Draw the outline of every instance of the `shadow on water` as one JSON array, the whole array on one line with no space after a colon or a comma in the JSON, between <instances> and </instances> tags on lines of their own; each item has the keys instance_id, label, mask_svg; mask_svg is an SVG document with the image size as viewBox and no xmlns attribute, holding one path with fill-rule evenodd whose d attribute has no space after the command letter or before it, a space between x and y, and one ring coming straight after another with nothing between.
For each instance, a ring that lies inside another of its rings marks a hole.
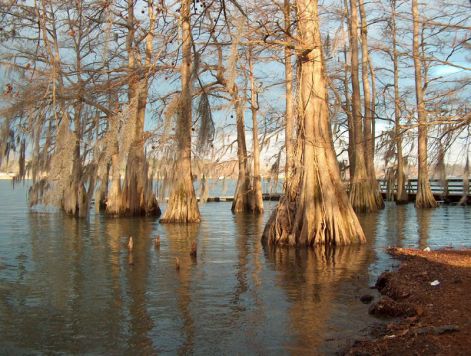
<instances>
[{"instance_id":1,"label":"shadow on water","mask_svg":"<svg viewBox=\"0 0 471 356\"><path fill-rule=\"evenodd\" d=\"M452 207L418 211L411 205L397 207L390 203L379 213L359 216L368 239L367 244L335 249L296 250L290 249L272 249L262 246L260 238L264 225L276 202L266 202L266 213L262 216L230 213L230 203L210 203L200 206L204 221L197 225L160 225L156 219L110 219L92 214L89 219L75 220L55 211L28 211L22 191L5 190L0 181L0 339L0 354L68 353L129 354L181 353L216 354L239 353L332 353L357 337L360 331L373 321L367 313L368 306L358 301L361 295L374 293L369 287L383 270L393 263L383 250L390 245L430 247L471 245L471 239L468 232L471 228L470 208ZM190 253L192 241L197 241L197 259L191 258ZM161 237L160 249L155 247L153 240L158 233ZM131 252L127 246L128 236L133 236L134 245ZM180 270L175 267L175 257L180 259Z\"/></svg>"}]
</instances>

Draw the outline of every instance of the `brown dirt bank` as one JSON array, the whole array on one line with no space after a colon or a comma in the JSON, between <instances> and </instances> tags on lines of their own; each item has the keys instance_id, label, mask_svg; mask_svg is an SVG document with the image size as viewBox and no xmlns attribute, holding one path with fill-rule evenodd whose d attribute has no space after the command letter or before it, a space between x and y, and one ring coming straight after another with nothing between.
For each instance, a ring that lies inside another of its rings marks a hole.
<instances>
[{"instance_id":1,"label":"brown dirt bank","mask_svg":"<svg viewBox=\"0 0 471 356\"><path fill-rule=\"evenodd\" d=\"M382 295L381 299L370 307L370 313L383 317L396 317L371 340L356 341L352 348L345 353L349 355L433 355L471 355L471 249L461 250L446 249L427 252L413 249L391 248L387 252L402 261L398 270L394 272L385 272L378 279L376 286ZM438 285L430 285L435 281L439 281Z\"/></svg>"}]
</instances>

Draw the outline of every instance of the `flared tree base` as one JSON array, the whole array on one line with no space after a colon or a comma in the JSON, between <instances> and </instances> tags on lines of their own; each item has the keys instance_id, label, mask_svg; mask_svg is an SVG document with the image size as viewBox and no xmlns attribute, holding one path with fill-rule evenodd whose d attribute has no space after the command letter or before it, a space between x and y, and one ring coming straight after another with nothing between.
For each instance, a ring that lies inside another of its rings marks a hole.
<instances>
[{"instance_id":1,"label":"flared tree base","mask_svg":"<svg viewBox=\"0 0 471 356\"><path fill-rule=\"evenodd\" d=\"M297 202L290 202L284 197L272 213L263 233L262 242L269 245L280 246L288 246L300 248L304 248L313 247L321 245L340 246L367 242L360 224L352 208L348 206L333 204L319 199L314 205L314 209L304 207L300 209Z\"/></svg>"},{"instance_id":2,"label":"flared tree base","mask_svg":"<svg viewBox=\"0 0 471 356\"><path fill-rule=\"evenodd\" d=\"M181 184L173 190L169 199L167 208L164 213L162 218L160 219L160 223L200 223L201 218L195 193L191 181L187 185Z\"/></svg>"},{"instance_id":3,"label":"flared tree base","mask_svg":"<svg viewBox=\"0 0 471 356\"><path fill-rule=\"evenodd\" d=\"M304 185L300 191L294 187L287 187L287 191L298 191L298 193L290 199L285 195L271 215L263 234L262 241L270 245L284 245L298 247L312 247L318 245L324 245L339 246L366 242L362 227L349 201L342 183L338 177L336 162L327 161L321 165L325 169L320 169L312 167L305 167L305 179L294 178L293 182ZM322 151L317 157L318 161L328 159ZM308 172L314 168L314 172Z\"/></svg>"},{"instance_id":4,"label":"flared tree base","mask_svg":"<svg viewBox=\"0 0 471 356\"><path fill-rule=\"evenodd\" d=\"M418 208L422 208L426 209L431 208L435 208L439 205L438 204L434 197L432 193L423 193L425 192L420 193L418 192L416 196L415 207Z\"/></svg>"},{"instance_id":5,"label":"flared tree base","mask_svg":"<svg viewBox=\"0 0 471 356\"><path fill-rule=\"evenodd\" d=\"M379 190L377 183L367 179L363 180L353 181L350 188L349 197L350 201L355 212L364 213L375 212L379 210L384 208L384 202L380 191Z\"/></svg>"},{"instance_id":6,"label":"flared tree base","mask_svg":"<svg viewBox=\"0 0 471 356\"><path fill-rule=\"evenodd\" d=\"M428 179L421 179L419 178L417 191L415 204L416 208L422 208L426 209L431 208L437 208L438 204L433 195L431 191L430 186Z\"/></svg>"},{"instance_id":7,"label":"flared tree base","mask_svg":"<svg viewBox=\"0 0 471 356\"><path fill-rule=\"evenodd\" d=\"M407 199L396 199L395 201L396 205L407 205L409 202L409 200Z\"/></svg>"},{"instance_id":8,"label":"flared tree base","mask_svg":"<svg viewBox=\"0 0 471 356\"><path fill-rule=\"evenodd\" d=\"M161 210L156 200L154 203L150 202L145 204L145 206L132 210L128 208L122 204L110 204L110 200L108 200L105 212L106 215L112 217L137 217L142 216L155 217L157 218L161 216Z\"/></svg>"},{"instance_id":9,"label":"flared tree base","mask_svg":"<svg viewBox=\"0 0 471 356\"><path fill-rule=\"evenodd\" d=\"M398 192L395 197L395 201L396 205L405 205L409 203L409 198L408 194L404 191L402 192Z\"/></svg>"},{"instance_id":10,"label":"flared tree base","mask_svg":"<svg viewBox=\"0 0 471 356\"><path fill-rule=\"evenodd\" d=\"M249 177L239 176L233 202L232 203L231 211L234 213L252 212L253 208L253 192L250 188L250 181Z\"/></svg>"}]
</instances>

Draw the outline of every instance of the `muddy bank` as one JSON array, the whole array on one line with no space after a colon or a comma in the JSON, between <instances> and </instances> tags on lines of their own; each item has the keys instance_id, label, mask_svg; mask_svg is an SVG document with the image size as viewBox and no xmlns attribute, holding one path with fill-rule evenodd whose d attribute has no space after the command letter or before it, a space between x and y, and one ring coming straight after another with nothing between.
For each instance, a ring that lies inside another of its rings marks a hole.
<instances>
[{"instance_id":1,"label":"muddy bank","mask_svg":"<svg viewBox=\"0 0 471 356\"><path fill-rule=\"evenodd\" d=\"M370 313L381 318L390 318L390 322L376 330L372 339L356 341L352 348L345 353L349 355L395 355L402 353L409 355L469 355L471 348L471 250L458 250L448 249L433 251L425 251L410 249L391 248L387 252L402 261L398 271L383 273L378 279L376 286L382 297L370 306Z\"/></svg>"}]
</instances>

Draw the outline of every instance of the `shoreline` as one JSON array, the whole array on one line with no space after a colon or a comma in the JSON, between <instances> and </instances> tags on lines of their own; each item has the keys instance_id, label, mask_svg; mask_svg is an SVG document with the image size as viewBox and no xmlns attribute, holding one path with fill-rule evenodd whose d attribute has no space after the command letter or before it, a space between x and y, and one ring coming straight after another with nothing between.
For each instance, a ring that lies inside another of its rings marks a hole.
<instances>
[{"instance_id":1,"label":"shoreline","mask_svg":"<svg viewBox=\"0 0 471 356\"><path fill-rule=\"evenodd\" d=\"M401 262L399 268L392 272L383 272L378 279L375 286L381 294L381 298L370 305L369 312L387 323L370 332L370 336L355 342L352 347L345 351L345 355L396 355L400 353L412 354L455 355L467 355L471 349L471 249L443 249L430 251L400 248L391 248L386 251Z\"/></svg>"}]
</instances>

